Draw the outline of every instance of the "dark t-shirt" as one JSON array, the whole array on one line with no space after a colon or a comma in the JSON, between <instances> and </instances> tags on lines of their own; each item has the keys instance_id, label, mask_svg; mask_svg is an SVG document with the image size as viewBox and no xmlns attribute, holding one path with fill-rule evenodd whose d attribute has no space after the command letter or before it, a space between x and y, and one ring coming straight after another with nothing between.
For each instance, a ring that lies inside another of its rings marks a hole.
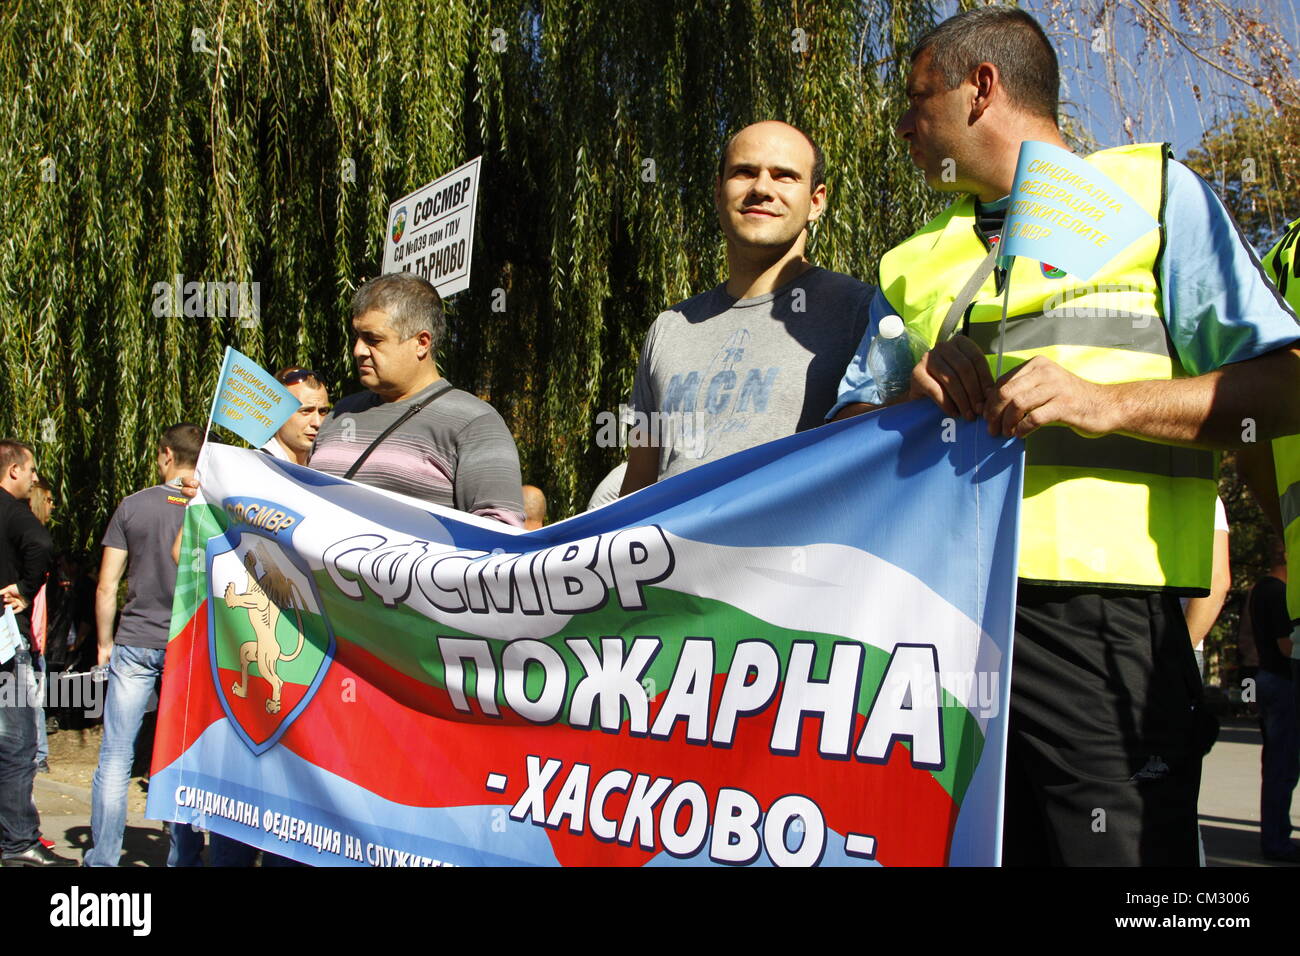
<instances>
[{"instance_id":1,"label":"dark t-shirt","mask_svg":"<svg viewBox=\"0 0 1300 956\"><path fill-rule=\"evenodd\" d=\"M172 545L183 521L186 501L173 486L157 485L129 496L120 503L111 520L102 542L106 546L124 550L128 555L128 595L114 638L115 643L125 646L157 649L166 647L177 568L171 554Z\"/></svg>"},{"instance_id":2,"label":"dark t-shirt","mask_svg":"<svg viewBox=\"0 0 1300 956\"><path fill-rule=\"evenodd\" d=\"M1286 605L1286 586L1283 581L1270 575L1260 579L1252 589L1249 608L1259 660L1259 667L1285 679L1291 678L1289 661L1281 652L1277 643L1278 639L1289 637L1291 633L1291 624Z\"/></svg>"},{"instance_id":3,"label":"dark t-shirt","mask_svg":"<svg viewBox=\"0 0 1300 956\"><path fill-rule=\"evenodd\" d=\"M646 334L632 392L638 430L647 431L660 450L659 481L700 465L822 424L835 399L837 385L867 327L873 289L852 277L813 267L776 290L746 300L728 295L725 284L681 302L659 315Z\"/></svg>"}]
</instances>

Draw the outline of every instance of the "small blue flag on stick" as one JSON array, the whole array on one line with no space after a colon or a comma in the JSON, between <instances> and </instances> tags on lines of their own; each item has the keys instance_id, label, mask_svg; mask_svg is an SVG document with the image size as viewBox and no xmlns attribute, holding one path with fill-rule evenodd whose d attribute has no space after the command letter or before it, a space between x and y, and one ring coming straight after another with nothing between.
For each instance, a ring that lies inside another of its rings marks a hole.
<instances>
[{"instance_id":1,"label":"small blue flag on stick","mask_svg":"<svg viewBox=\"0 0 1300 956\"><path fill-rule=\"evenodd\" d=\"M1004 264L1017 255L1055 266L1083 280L1089 279L1104 265L1134 241L1157 226L1157 221L1116 183L1091 163L1061 148L1041 142L1025 141L1021 146L1012 192L1000 244L1000 259Z\"/></svg>"},{"instance_id":2,"label":"small blue flag on stick","mask_svg":"<svg viewBox=\"0 0 1300 956\"><path fill-rule=\"evenodd\" d=\"M270 373L237 350L227 347L210 414L210 422L225 426L255 447L263 446L300 407L300 401Z\"/></svg>"}]
</instances>

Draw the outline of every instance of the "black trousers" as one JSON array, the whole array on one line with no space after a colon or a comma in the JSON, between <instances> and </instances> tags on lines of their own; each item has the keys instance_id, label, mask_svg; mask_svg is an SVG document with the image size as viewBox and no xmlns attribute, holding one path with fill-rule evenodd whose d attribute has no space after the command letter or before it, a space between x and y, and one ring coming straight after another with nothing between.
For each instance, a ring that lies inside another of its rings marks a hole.
<instances>
[{"instance_id":1,"label":"black trousers","mask_svg":"<svg viewBox=\"0 0 1300 956\"><path fill-rule=\"evenodd\" d=\"M1212 743L1218 725L1202 708L1201 685L1179 599L1175 595L1125 591L1090 591L1022 584L1017 601L1010 705L1002 863L1009 866L1196 866L1198 862L1197 807L1202 757Z\"/></svg>"}]
</instances>

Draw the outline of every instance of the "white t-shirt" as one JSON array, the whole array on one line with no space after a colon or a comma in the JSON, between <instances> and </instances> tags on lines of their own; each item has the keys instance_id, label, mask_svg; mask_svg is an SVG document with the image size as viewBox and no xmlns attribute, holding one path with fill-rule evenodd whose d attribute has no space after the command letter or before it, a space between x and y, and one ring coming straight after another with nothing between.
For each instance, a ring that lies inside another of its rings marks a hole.
<instances>
[{"instance_id":1,"label":"white t-shirt","mask_svg":"<svg viewBox=\"0 0 1300 956\"><path fill-rule=\"evenodd\" d=\"M1214 523L1214 532L1229 532L1229 527L1226 515L1226 510L1221 498L1216 498L1216 505ZM1191 599L1183 596L1180 600L1184 614Z\"/></svg>"},{"instance_id":2,"label":"white t-shirt","mask_svg":"<svg viewBox=\"0 0 1300 956\"><path fill-rule=\"evenodd\" d=\"M265 444L261 446L261 450L265 451L273 457L286 461L294 461L288 452L275 436L274 436Z\"/></svg>"}]
</instances>

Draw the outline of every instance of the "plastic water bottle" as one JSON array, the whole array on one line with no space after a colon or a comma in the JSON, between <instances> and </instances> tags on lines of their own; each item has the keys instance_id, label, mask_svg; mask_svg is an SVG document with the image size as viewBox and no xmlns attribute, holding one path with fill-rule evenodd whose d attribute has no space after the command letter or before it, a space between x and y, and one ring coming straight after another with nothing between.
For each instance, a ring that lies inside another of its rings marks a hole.
<instances>
[{"instance_id":1,"label":"plastic water bottle","mask_svg":"<svg viewBox=\"0 0 1300 956\"><path fill-rule=\"evenodd\" d=\"M868 350L867 365L877 387L879 403L885 404L908 394L914 362L908 336L901 318L896 315L887 315L880 320L877 335L873 338Z\"/></svg>"}]
</instances>

